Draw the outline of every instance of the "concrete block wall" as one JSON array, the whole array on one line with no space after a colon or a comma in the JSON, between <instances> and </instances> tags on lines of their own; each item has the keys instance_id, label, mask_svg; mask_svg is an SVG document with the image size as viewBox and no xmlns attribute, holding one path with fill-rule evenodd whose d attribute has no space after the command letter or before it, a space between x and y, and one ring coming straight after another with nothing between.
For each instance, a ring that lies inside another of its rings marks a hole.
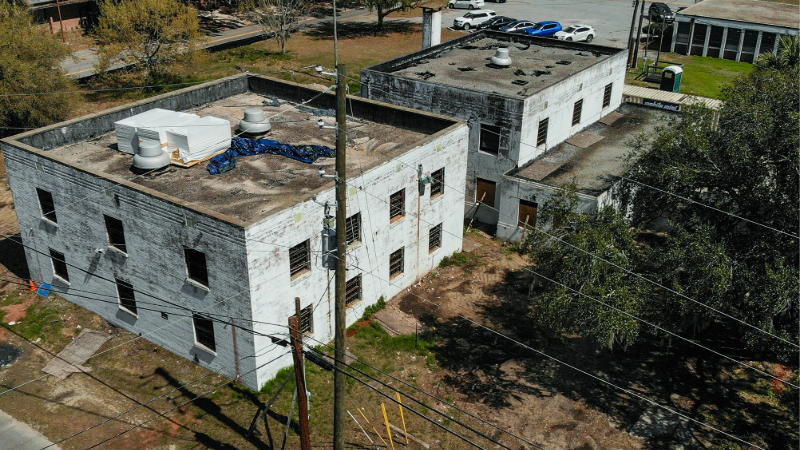
<instances>
[{"instance_id":1,"label":"concrete block wall","mask_svg":"<svg viewBox=\"0 0 800 450\"><path fill-rule=\"evenodd\" d=\"M246 276L247 268L245 233L242 227L185 207L142 188L135 189L33 152L3 142L3 150L23 240L32 277L53 285L57 294L104 317L113 324L138 334L184 358L198 361L201 365L232 378L241 373L247 386L256 387L255 366L252 335L220 322L214 322L216 353L196 344L191 312L204 313L227 322L232 318L240 325L250 328L249 281ZM183 252L184 246L205 252L210 286L204 288L187 279L187 271ZM110 247L103 214L121 220L124 226L127 255ZM139 309L136 316L119 307L115 277L132 284ZM43 219L35 188L46 190L53 195L58 224ZM69 282L65 282L54 275L48 249L63 253L68 266ZM162 299L179 306L168 305Z\"/></svg>"},{"instance_id":2,"label":"concrete block wall","mask_svg":"<svg viewBox=\"0 0 800 450\"><path fill-rule=\"evenodd\" d=\"M382 297L387 300L397 294L436 267L442 258L462 249L462 230L463 181L466 176L468 128L465 123L450 128L427 139L416 148L348 180L348 216L361 213L361 241L350 245L348 260L348 279L362 274L362 300L347 310L347 323L352 324L363 315L364 309ZM247 228L246 235L254 324L259 333L254 339L257 356L259 386L274 376L279 368L292 364L290 355L261 367L286 349L273 346L271 339L264 335L285 334L288 317L295 313L294 298L301 297L301 307L314 306L314 330L308 342L313 346L333 339L333 272L322 267L322 238L324 206L308 200L273 215ZM310 239L312 268L293 280L290 275L289 248ZM431 200L429 184L420 195L418 169L421 163L424 177L441 168L445 167L445 185L443 194ZM401 189L405 189L406 216L392 224L389 219L389 196ZM401 247L405 248L403 274L389 279L389 255ZM441 223L443 227L441 247L433 252L428 251L430 228ZM335 203L334 189L332 184L317 193L317 201Z\"/></svg>"}]
</instances>

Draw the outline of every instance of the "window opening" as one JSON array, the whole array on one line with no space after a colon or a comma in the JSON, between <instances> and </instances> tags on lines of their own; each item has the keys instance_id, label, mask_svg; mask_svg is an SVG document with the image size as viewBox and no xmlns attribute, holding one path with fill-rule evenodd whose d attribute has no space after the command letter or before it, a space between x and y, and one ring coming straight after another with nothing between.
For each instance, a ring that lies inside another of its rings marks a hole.
<instances>
[{"instance_id":1,"label":"window opening","mask_svg":"<svg viewBox=\"0 0 800 450\"><path fill-rule=\"evenodd\" d=\"M107 233L110 246L115 248L126 254L127 250L126 244L123 224L121 220L104 215Z\"/></svg>"},{"instance_id":2,"label":"window opening","mask_svg":"<svg viewBox=\"0 0 800 450\"><path fill-rule=\"evenodd\" d=\"M68 268L66 263L64 254L49 248L49 251L52 263L54 274L55 275L68 282L69 282Z\"/></svg>"},{"instance_id":3,"label":"window opening","mask_svg":"<svg viewBox=\"0 0 800 450\"><path fill-rule=\"evenodd\" d=\"M137 312L134 290L131 284L119 279L115 278L118 294L120 306L121 308L130 312L135 315Z\"/></svg>"},{"instance_id":4,"label":"window opening","mask_svg":"<svg viewBox=\"0 0 800 450\"><path fill-rule=\"evenodd\" d=\"M496 155L499 155L500 137L501 128L493 125L481 124L480 133L480 143L479 150Z\"/></svg>"},{"instance_id":5,"label":"window opening","mask_svg":"<svg viewBox=\"0 0 800 450\"><path fill-rule=\"evenodd\" d=\"M604 91L602 107L605 108L609 106L610 106L611 100L612 89L613 83L609 83L609 84L605 86Z\"/></svg>"},{"instance_id":6,"label":"window opening","mask_svg":"<svg viewBox=\"0 0 800 450\"><path fill-rule=\"evenodd\" d=\"M346 245L349 245L353 243L361 240L361 220L360 213L356 213L346 219Z\"/></svg>"},{"instance_id":7,"label":"window opening","mask_svg":"<svg viewBox=\"0 0 800 450\"><path fill-rule=\"evenodd\" d=\"M390 196L390 221L394 222L405 216L405 189L400 190Z\"/></svg>"},{"instance_id":8,"label":"window opening","mask_svg":"<svg viewBox=\"0 0 800 450\"><path fill-rule=\"evenodd\" d=\"M310 270L310 244L309 240L307 240L295 246L290 248L289 252L290 264L290 274L292 278L294 278Z\"/></svg>"},{"instance_id":9,"label":"window opening","mask_svg":"<svg viewBox=\"0 0 800 450\"><path fill-rule=\"evenodd\" d=\"M346 306L349 307L360 301L362 298L362 275L357 275L346 282Z\"/></svg>"},{"instance_id":10,"label":"window opening","mask_svg":"<svg viewBox=\"0 0 800 450\"><path fill-rule=\"evenodd\" d=\"M579 124L581 120L582 109L583 99L582 99L575 102L574 105L572 120L572 124L573 126Z\"/></svg>"},{"instance_id":11,"label":"window opening","mask_svg":"<svg viewBox=\"0 0 800 450\"><path fill-rule=\"evenodd\" d=\"M441 247L441 240L443 223L442 225L441 223L430 229L429 238L429 253Z\"/></svg>"},{"instance_id":12,"label":"window opening","mask_svg":"<svg viewBox=\"0 0 800 450\"><path fill-rule=\"evenodd\" d=\"M303 334L313 334L313 305L309 305L301 310L300 320L299 327L300 327L299 331Z\"/></svg>"},{"instance_id":13,"label":"window opening","mask_svg":"<svg viewBox=\"0 0 800 450\"><path fill-rule=\"evenodd\" d=\"M445 171L446 169L442 168L430 174L433 181L431 184L431 198L435 197L442 194L444 189Z\"/></svg>"},{"instance_id":14,"label":"window opening","mask_svg":"<svg viewBox=\"0 0 800 450\"><path fill-rule=\"evenodd\" d=\"M390 277L394 277L398 276L403 273L404 269L404 248L401 248L394 252L390 254Z\"/></svg>"},{"instance_id":15,"label":"window opening","mask_svg":"<svg viewBox=\"0 0 800 450\"><path fill-rule=\"evenodd\" d=\"M208 275L206 257L204 253L190 248L185 247L184 250L185 260L187 268L187 275L189 279L202 285L208 287Z\"/></svg>"},{"instance_id":16,"label":"window opening","mask_svg":"<svg viewBox=\"0 0 800 450\"><path fill-rule=\"evenodd\" d=\"M53 197L51 193L47 191L37 188L36 190L40 205L42 216L46 219L54 223L57 223L57 219L55 210Z\"/></svg>"},{"instance_id":17,"label":"window opening","mask_svg":"<svg viewBox=\"0 0 800 450\"><path fill-rule=\"evenodd\" d=\"M549 124L549 118L545 118L540 120L538 125L537 140L537 146L541 145L546 144Z\"/></svg>"},{"instance_id":18,"label":"window opening","mask_svg":"<svg viewBox=\"0 0 800 450\"><path fill-rule=\"evenodd\" d=\"M196 338L196 342L210 350L215 352L216 350L213 322L212 320L197 314L193 314L193 319Z\"/></svg>"}]
</instances>

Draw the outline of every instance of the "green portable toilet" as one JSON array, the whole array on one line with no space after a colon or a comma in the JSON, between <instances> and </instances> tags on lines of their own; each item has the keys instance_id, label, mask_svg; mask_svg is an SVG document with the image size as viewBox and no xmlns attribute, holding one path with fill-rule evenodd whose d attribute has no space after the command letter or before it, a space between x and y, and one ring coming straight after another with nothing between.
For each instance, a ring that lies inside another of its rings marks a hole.
<instances>
[{"instance_id":1,"label":"green portable toilet","mask_svg":"<svg viewBox=\"0 0 800 450\"><path fill-rule=\"evenodd\" d=\"M662 72L662 76L660 86L660 90L674 92L679 92L683 70L681 66L672 65L664 68Z\"/></svg>"}]
</instances>

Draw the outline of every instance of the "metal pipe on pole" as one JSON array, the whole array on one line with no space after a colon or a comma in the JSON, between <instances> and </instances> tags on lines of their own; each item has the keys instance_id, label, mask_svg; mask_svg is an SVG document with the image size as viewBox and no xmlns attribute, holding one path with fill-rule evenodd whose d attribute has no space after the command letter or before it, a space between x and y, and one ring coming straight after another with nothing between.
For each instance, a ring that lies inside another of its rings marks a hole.
<instances>
[{"instance_id":1,"label":"metal pipe on pole","mask_svg":"<svg viewBox=\"0 0 800 450\"><path fill-rule=\"evenodd\" d=\"M336 241L337 255L335 271L335 325L334 342L336 351L334 381L334 450L345 450L346 401L346 376L344 372L348 369L342 357L346 351L345 338L346 322L346 217L347 213L346 154L346 92L347 88L346 77L346 65L337 63L336 70L337 83L336 92L336 187L335 191L336 205Z\"/></svg>"}]
</instances>

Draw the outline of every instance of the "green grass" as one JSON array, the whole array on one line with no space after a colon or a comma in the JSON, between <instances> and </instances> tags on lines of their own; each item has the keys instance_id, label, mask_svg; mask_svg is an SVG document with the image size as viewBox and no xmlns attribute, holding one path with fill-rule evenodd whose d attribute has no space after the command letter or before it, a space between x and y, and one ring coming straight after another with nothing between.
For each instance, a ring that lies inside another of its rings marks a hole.
<instances>
[{"instance_id":1,"label":"green grass","mask_svg":"<svg viewBox=\"0 0 800 450\"><path fill-rule=\"evenodd\" d=\"M748 63L731 61L720 58L680 55L675 53L662 54L662 60L683 64L684 70L680 92L687 94L719 99L725 86L729 84L736 77L748 74L753 70L754 66ZM642 86L657 87L656 83L651 83L635 79L641 72L642 58L639 58L639 68L630 70L626 78L626 84Z\"/></svg>"}]
</instances>

